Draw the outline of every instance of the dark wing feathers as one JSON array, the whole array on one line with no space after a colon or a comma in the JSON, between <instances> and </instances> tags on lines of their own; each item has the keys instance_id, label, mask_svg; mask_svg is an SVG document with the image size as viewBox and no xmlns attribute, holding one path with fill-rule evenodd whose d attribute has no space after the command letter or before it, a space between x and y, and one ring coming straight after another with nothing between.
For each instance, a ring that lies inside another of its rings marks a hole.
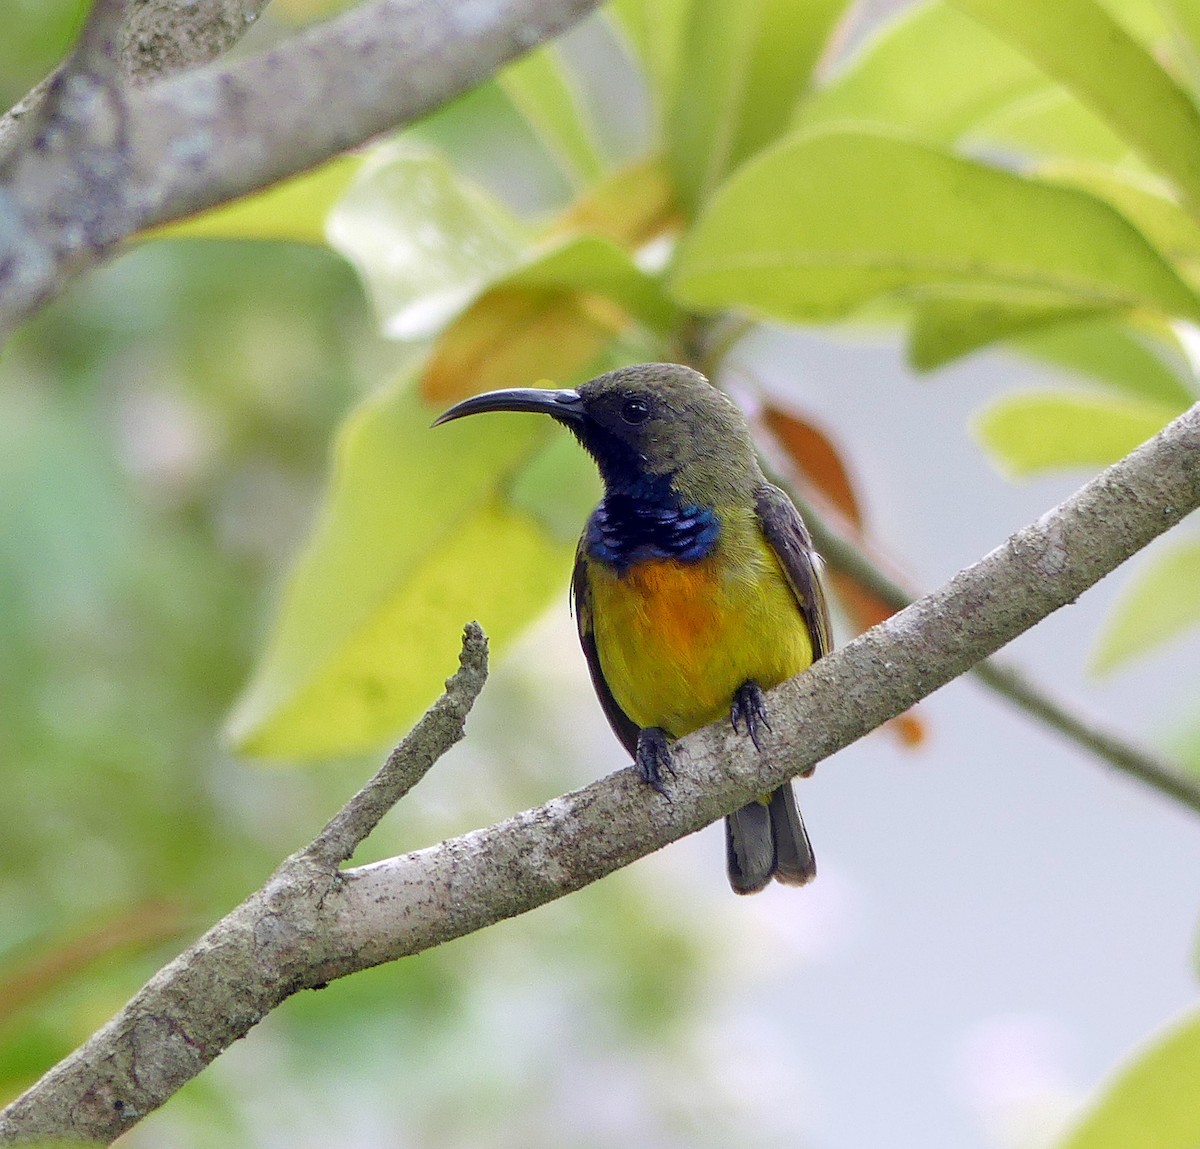
<instances>
[{"instance_id":1,"label":"dark wing feathers","mask_svg":"<svg viewBox=\"0 0 1200 1149\"><path fill-rule=\"evenodd\" d=\"M810 535L797 510L784 492L771 484L763 484L756 493L756 511L763 534L779 560L808 627L813 646L814 660L832 651L832 630L826 599L816 571L817 558Z\"/></svg>"},{"instance_id":2,"label":"dark wing feathers","mask_svg":"<svg viewBox=\"0 0 1200 1149\"><path fill-rule=\"evenodd\" d=\"M571 589L579 637L587 662L593 686L612 729L629 753L636 758L639 728L624 712L616 702L606 681L600 663L593 633L590 589L588 584L584 543L582 538L577 550Z\"/></svg>"}]
</instances>

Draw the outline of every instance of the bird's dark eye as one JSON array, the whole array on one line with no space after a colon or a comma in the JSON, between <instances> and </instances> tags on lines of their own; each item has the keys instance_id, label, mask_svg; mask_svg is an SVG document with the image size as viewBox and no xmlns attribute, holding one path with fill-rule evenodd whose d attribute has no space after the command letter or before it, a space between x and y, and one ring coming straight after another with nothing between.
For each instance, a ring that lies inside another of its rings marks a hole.
<instances>
[{"instance_id":1,"label":"bird's dark eye","mask_svg":"<svg viewBox=\"0 0 1200 1149\"><path fill-rule=\"evenodd\" d=\"M626 423L634 425L642 423L649 417L650 411L649 405L644 399L633 398L625 401L621 408L621 417Z\"/></svg>"}]
</instances>

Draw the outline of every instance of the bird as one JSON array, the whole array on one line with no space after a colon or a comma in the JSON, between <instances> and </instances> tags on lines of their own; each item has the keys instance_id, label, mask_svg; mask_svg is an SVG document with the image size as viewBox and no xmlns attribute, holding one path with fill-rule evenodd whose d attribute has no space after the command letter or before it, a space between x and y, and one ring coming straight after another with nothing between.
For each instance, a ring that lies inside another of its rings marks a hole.
<instances>
[{"instance_id":1,"label":"bird","mask_svg":"<svg viewBox=\"0 0 1200 1149\"><path fill-rule=\"evenodd\" d=\"M578 632L596 693L613 731L632 756L641 780L665 795L673 740L725 717L761 751L770 724L764 691L807 669L832 648L830 618L811 536L790 498L764 477L745 416L729 397L689 366L648 362L611 371L572 389L514 388L472 395L444 412L433 425L487 412L540 412L568 428L599 467L604 495L588 519L578 544L571 586ZM726 817L726 865L730 885L739 895L761 891L772 880L802 886L816 875L814 854L789 781Z\"/></svg>"}]
</instances>

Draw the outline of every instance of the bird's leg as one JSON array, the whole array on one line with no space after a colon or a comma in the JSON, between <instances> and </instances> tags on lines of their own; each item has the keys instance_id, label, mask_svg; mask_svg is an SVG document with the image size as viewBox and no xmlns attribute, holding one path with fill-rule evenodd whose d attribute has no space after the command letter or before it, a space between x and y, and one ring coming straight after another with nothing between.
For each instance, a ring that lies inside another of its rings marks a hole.
<instances>
[{"instance_id":1,"label":"bird's leg","mask_svg":"<svg viewBox=\"0 0 1200 1149\"><path fill-rule=\"evenodd\" d=\"M760 736L762 730L770 730L764 694L758 684L752 681L746 681L734 694L730 713L731 723L735 731L740 733L744 722L746 730L756 749L761 752L762 748Z\"/></svg>"},{"instance_id":2,"label":"bird's leg","mask_svg":"<svg viewBox=\"0 0 1200 1149\"><path fill-rule=\"evenodd\" d=\"M667 733L660 727L646 727L639 730L636 753L636 767L642 780L663 796L668 796L663 780L663 772L667 771L674 775L670 757L670 752Z\"/></svg>"}]
</instances>

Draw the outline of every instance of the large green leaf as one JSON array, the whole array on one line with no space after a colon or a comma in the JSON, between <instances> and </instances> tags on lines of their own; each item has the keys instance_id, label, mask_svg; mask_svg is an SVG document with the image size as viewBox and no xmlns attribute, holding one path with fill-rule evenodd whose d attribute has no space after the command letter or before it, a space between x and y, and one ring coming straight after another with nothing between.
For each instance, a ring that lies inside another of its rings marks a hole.
<instances>
[{"instance_id":1,"label":"large green leaf","mask_svg":"<svg viewBox=\"0 0 1200 1149\"><path fill-rule=\"evenodd\" d=\"M1094 164L1057 163L1045 166L1039 173L1043 178L1081 188L1110 203L1137 227L1191 284L1200 283L1200 224L1182 209L1161 181Z\"/></svg>"},{"instance_id":2,"label":"large green leaf","mask_svg":"<svg viewBox=\"0 0 1200 1149\"><path fill-rule=\"evenodd\" d=\"M1142 1052L1115 1078L1077 1127L1057 1145L1057 1149L1194 1149L1200 1142L1200 1109L1196 1095L1196 1082L1200 1080L1200 1014L1190 1013Z\"/></svg>"},{"instance_id":3,"label":"large green leaf","mask_svg":"<svg viewBox=\"0 0 1200 1149\"><path fill-rule=\"evenodd\" d=\"M1189 96L1142 45L1102 6L1090 0L949 0L953 4L1009 40L1106 120L1152 167L1171 180L1194 212L1200 209L1200 112Z\"/></svg>"},{"instance_id":4,"label":"large green leaf","mask_svg":"<svg viewBox=\"0 0 1200 1149\"><path fill-rule=\"evenodd\" d=\"M992 115L980 118L963 137L964 145L975 150L999 147L1018 154L1051 161L1068 160L1109 165L1128 164L1133 154L1128 143L1119 137L1108 124L1061 87L1047 86L997 109Z\"/></svg>"},{"instance_id":5,"label":"large green leaf","mask_svg":"<svg viewBox=\"0 0 1200 1149\"><path fill-rule=\"evenodd\" d=\"M1174 547L1150 559L1124 589L1109 615L1091 656L1091 668L1098 673L1105 673L1200 623L1200 541L1193 540Z\"/></svg>"},{"instance_id":6,"label":"large green leaf","mask_svg":"<svg viewBox=\"0 0 1200 1149\"><path fill-rule=\"evenodd\" d=\"M918 371L933 370L990 344L1024 333L1105 314L1108 309L1067 303L1041 304L991 298L972 298L968 297L936 297L919 300L914 307L909 336L909 360Z\"/></svg>"},{"instance_id":7,"label":"large green leaf","mask_svg":"<svg viewBox=\"0 0 1200 1149\"><path fill-rule=\"evenodd\" d=\"M311 171L262 191L169 225L140 234L139 239L175 238L208 238L294 241L322 245L326 242L326 219L332 207L344 194L365 161L362 155L349 155L336 158Z\"/></svg>"},{"instance_id":8,"label":"large green leaf","mask_svg":"<svg viewBox=\"0 0 1200 1149\"><path fill-rule=\"evenodd\" d=\"M1103 467L1117 461L1159 430L1183 409L1178 406L1097 393L1038 391L1008 395L987 406L975 420L974 431L997 465L1013 477L1022 477L1054 469Z\"/></svg>"},{"instance_id":9,"label":"large green leaf","mask_svg":"<svg viewBox=\"0 0 1200 1149\"><path fill-rule=\"evenodd\" d=\"M1109 319L1093 319L1061 325L1021 336L1012 341L1013 348L1034 358L1078 374L1085 379L1103 383L1132 397L1163 405L1179 412L1195 400L1195 383L1190 373L1186 353L1168 326L1152 333L1135 330Z\"/></svg>"},{"instance_id":10,"label":"large green leaf","mask_svg":"<svg viewBox=\"0 0 1200 1149\"><path fill-rule=\"evenodd\" d=\"M569 81L557 49L551 44L528 54L501 72L498 81L502 89L548 148L566 177L577 188L587 186L600 178L606 168L593 130Z\"/></svg>"},{"instance_id":11,"label":"large green leaf","mask_svg":"<svg viewBox=\"0 0 1200 1149\"><path fill-rule=\"evenodd\" d=\"M729 171L778 137L790 123L798 100L825 45L830 30L846 6L846 0L693 0L686 29L676 90L671 104L667 148L682 203L690 209L703 202Z\"/></svg>"},{"instance_id":12,"label":"large green leaf","mask_svg":"<svg viewBox=\"0 0 1200 1149\"><path fill-rule=\"evenodd\" d=\"M531 238L521 223L481 189L460 178L443 157L435 153L400 145L378 150L330 214L327 226L330 243L355 264L368 290L385 333L402 338L419 338L437 331L493 279L516 266Z\"/></svg>"},{"instance_id":13,"label":"large green leaf","mask_svg":"<svg viewBox=\"0 0 1200 1149\"><path fill-rule=\"evenodd\" d=\"M680 248L672 286L681 302L697 308L741 308L783 321L839 317L875 297L904 288L975 298L985 295L1025 307L1146 308L1173 315L1200 318L1200 301L1140 233L1110 206L1081 191L1032 180L879 131L846 129L796 136L745 166L721 189Z\"/></svg>"},{"instance_id":14,"label":"large green leaf","mask_svg":"<svg viewBox=\"0 0 1200 1149\"><path fill-rule=\"evenodd\" d=\"M501 492L554 431L551 421L532 416L469 419L431 430L432 412L405 385L371 398L350 417L339 436L330 491L315 532L294 570L264 656L229 722L229 735L241 752L274 757L314 757L376 747L391 737L435 697L454 662L462 623L477 617L498 649L566 587L572 548L505 500Z\"/></svg>"},{"instance_id":15,"label":"large green leaf","mask_svg":"<svg viewBox=\"0 0 1200 1149\"><path fill-rule=\"evenodd\" d=\"M1018 51L968 17L937 0L929 0L906 9L882 28L828 85L803 102L796 121L801 128L852 122L888 125L910 130L934 142L951 142L988 115L1022 97L1048 90L1047 77Z\"/></svg>"}]
</instances>

